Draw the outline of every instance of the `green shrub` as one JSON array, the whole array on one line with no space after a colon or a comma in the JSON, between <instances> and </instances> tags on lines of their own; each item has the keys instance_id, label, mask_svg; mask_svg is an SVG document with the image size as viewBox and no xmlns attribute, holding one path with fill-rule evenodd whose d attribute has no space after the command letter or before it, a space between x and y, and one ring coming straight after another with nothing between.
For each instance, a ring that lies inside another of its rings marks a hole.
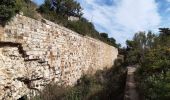
<instances>
[{"instance_id":1,"label":"green shrub","mask_svg":"<svg viewBox=\"0 0 170 100\"><path fill-rule=\"evenodd\" d=\"M67 11L57 10L58 9L62 8L58 5L60 7L55 10L56 9L50 9L51 5L50 6L50 2L49 0L45 0L44 4L43 4L38 8L38 12L46 19L51 21L68 28L84 36L86 35L91 37L102 41L110 45L117 47L119 47L116 43L115 39L113 38L108 38L108 35L106 32L105 34L107 37L101 37L103 36L99 34L99 33L95 28L93 24L86 19L82 17L80 16L82 16L80 4L72 0L66 2L66 6L68 7L72 7L70 8L73 9L80 11L78 13L78 17L81 19L77 21L68 21L68 15L69 17L68 13L69 11L65 10ZM59 2L62 2L60 1L56 0Z\"/></svg>"},{"instance_id":2,"label":"green shrub","mask_svg":"<svg viewBox=\"0 0 170 100\"><path fill-rule=\"evenodd\" d=\"M82 18L78 21L68 21L68 23L66 27L67 27L75 31L80 34L85 35L91 36L91 37L95 38L99 38L99 34L95 29L92 23L88 22L86 19Z\"/></svg>"},{"instance_id":3,"label":"green shrub","mask_svg":"<svg viewBox=\"0 0 170 100\"><path fill-rule=\"evenodd\" d=\"M97 71L95 75L85 75L80 78L77 82L77 84L73 87L65 87L65 88L57 86L58 85L49 85L44 89L40 95L35 97L31 100L122 100L123 98L125 85L126 79L126 72L125 68L122 67L121 64L116 64L119 66L116 66L112 67L114 68Z\"/></svg>"},{"instance_id":4,"label":"green shrub","mask_svg":"<svg viewBox=\"0 0 170 100\"><path fill-rule=\"evenodd\" d=\"M38 14L36 10L37 9L37 5L33 2L29 0L16 0L18 1L18 5L21 5L21 7L20 11L23 12L24 15L31 18L35 19L39 19L40 16Z\"/></svg>"},{"instance_id":5,"label":"green shrub","mask_svg":"<svg viewBox=\"0 0 170 100\"><path fill-rule=\"evenodd\" d=\"M31 100L62 100L62 98L63 98L65 93L67 90L67 88L59 86L55 84L49 84L49 85L45 87L45 89L40 93L41 94L36 96Z\"/></svg>"},{"instance_id":6,"label":"green shrub","mask_svg":"<svg viewBox=\"0 0 170 100\"><path fill-rule=\"evenodd\" d=\"M31 17L32 18L36 18L37 20L37 17L36 6L37 8L36 3L35 5L32 1L28 0L1 0L0 5L0 18L1 24L6 25L4 24L8 21L14 16L18 13L21 12L23 12L25 16Z\"/></svg>"},{"instance_id":7,"label":"green shrub","mask_svg":"<svg viewBox=\"0 0 170 100\"><path fill-rule=\"evenodd\" d=\"M30 0L2 0L2 2L0 2L0 21L3 25L19 12L23 12L24 15L31 18L36 19L40 19L41 17L45 17L44 18L51 21L68 28L84 36L86 35L91 37L102 41L110 45L117 47L119 47L116 43L115 39L113 38L108 38L108 34L106 32L104 38L101 32L101 35L95 28L93 24L81 16L82 16L82 9L79 3L73 0L66 0L65 5L68 8L64 10L61 10L63 5L58 5L58 7L60 7L55 10L49 8L51 7L50 0L45 0L44 4L42 4L38 9L36 4ZM80 18L80 20L78 21L69 21L68 18L70 15L68 14L72 11L75 11L73 12L77 14L74 16ZM60 0L57 2L61 2Z\"/></svg>"},{"instance_id":8,"label":"green shrub","mask_svg":"<svg viewBox=\"0 0 170 100\"><path fill-rule=\"evenodd\" d=\"M6 23L9 19L10 21L10 18L14 16L18 10L18 9L15 8L16 4L15 6L15 0L1 0L0 5L0 20L2 24Z\"/></svg>"},{"instance_id":9,"label":"green shrub","mask_svg":"<svg viewBox=\"0 0 170 100\"><path fill-rule=\"evenodd\" d=\"M143 99L141 100L169 100L170 96L170 79L166 78L166 80L163 75L164 74L150 75L144 74L142 75L140 74L135 77L137 77L136 80L138 80L138 88L141 96L144 96L142 97ZM137 72L140 73L142 72ZM170 77L170 76L166 76L169 77Z\"/></svg>"}]
</instances>

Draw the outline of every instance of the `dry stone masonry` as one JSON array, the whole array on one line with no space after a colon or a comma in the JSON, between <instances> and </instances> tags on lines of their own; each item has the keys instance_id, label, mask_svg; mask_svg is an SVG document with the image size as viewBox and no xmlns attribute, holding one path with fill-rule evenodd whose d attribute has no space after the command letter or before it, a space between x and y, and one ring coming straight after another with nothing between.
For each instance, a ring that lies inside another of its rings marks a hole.
<instances>
[{"instance_id":1,"label":"dry stone masonry","mask_svg":"<svg viewBox=\"0 0 170 100\"><path fill-rule=\"evenodd\" d=\"M84 74L93 73L97 70L102 70L102 69L111 67L113 65L114 61L117 57L118 53L117 49L98 40L85 36L80 35L70 30L58 25L44 19L40 21L35 20L21 15L16 15L5 27L0 29L0 99L9 100L16 100L21 97L32 93L39 92L46 85L50 83L56 83L60 85L74 85L79 78Z\"/></svg>"}]
</instances>

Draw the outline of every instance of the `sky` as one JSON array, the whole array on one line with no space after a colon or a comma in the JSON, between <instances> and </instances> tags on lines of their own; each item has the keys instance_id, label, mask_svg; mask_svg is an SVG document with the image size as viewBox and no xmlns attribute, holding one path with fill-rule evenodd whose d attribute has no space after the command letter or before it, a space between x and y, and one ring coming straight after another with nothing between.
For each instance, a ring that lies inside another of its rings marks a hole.
<instances>
[{"instance_id":1,"label":"sky","mask_svg":"<svg viewBox=\"0 0 170 100\"><path fill-rule=\"evenodd\" d=\"M142 31L152 31L156 33L158 32L158 28L163 27L170 27L170 0L75 0L80 3L83 9L84 17L94 24L96 29L100 32L104 32L109 34L109 37L113 37L116 39L117 43L119 43L123 46L125 46L125 43L127 39L132 39L134 34L137 32ZM44 0L34 0L38 5L42 4Z\"/></svg>"}]
</instances>

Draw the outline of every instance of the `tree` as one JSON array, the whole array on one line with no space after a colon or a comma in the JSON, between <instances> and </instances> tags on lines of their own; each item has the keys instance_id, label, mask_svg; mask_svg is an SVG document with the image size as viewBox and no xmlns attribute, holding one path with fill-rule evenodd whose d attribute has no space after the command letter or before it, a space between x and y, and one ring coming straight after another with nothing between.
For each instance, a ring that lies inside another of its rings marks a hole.
<instances>
[{"instance_id":1,"label":"tree","mask_svg":"<svg viewBox=\"0 0 170 100\"><path fill-rule=\"evenodd\" d=\"M141 49L145 49L146 45L146 37L145 32L138 32L140 33L136 33L133 38L133 39L137 44L137 48Z\"/></svg>"},{"instance_id":2,"label":"tree","mask_svg":"<svg viewBox=\"0 0 170 100\"><path fill-rule=\"evenodd\" d=\"M128 52L126 57L127 57L126 61L128 62L126 63L133 64L138 64L143 62L145 57L145 54L147 46L147 35L146 37L145 32L139 32L135 34L133 38L133 40L128 40L126 41L127 47L127 52Z\"/></svg>"},{"instance_id":3,"label":"tree","mask_svg":"<svg viewBox=\"0 0 170 100\"><path fill-rule=\"evenodd\" d=\"M170 35L170 29L168 28L159 28L160 35Z\"/></svg>"},{"instance_id":4,"label":"tree","mask_svg":"<svg viewBox=\"0 0 170 100\"><path fill-rule=\"evenodd\" d=\"M157 40L158 40L160 45L164 45L165 46L170 47L170 43L169 45L170 41L170 29L168 28L159 28L160 32L159 37Z\"/></svg>"},{"instance_id":5,"label":"tree","mask_svg":"<svg viewBox=\"0 0 170 100\"><path fill-rule=\"evenodd\" d=\"M152 48L154 44L156 36L150 31L149 31L146 38L147 39L146 42L147 48Z\"/></svg>"},{"instance_id":6,"label":"tree","mask_svg":"<svg viewBox=\"0 0 170 100\"><path fill-rule=\"evenodd\" d=\"M99 34L100 33L96 30L94 25L86 19L82 17L82 9L80 5L77 1L73 0L52 0L56 3L53 6L55 5L55 7L51 7L51 3L50 0L45 0L44 4L41 5L38 10L44 18L45 18L56 23L66 27L82 35L86 35L91 37L94 38L98 39L110 45L117 47L119 47L119 45L117 45L115 39L113 38L108 39L108 35L107 33L103 33ZM67 20L68 18L68 16L73 16L80 17L78 21L71 21Z\"/></svg>"},{"instance_id":7,"label":"tree","mask_svg":"<svg viewBox=\"0 0 170 100\"><path fill-rule=\"evenodd\" d=\"M170 74L170 50L170 32L169 28L160 28L160 34L158 35L153 34L150 30L146 35L144 33L136 34L135 35L132 41L128 42L128 46L130 45L131 48L127 52L127 60L134 61L137 59L137 54L141 63L137 62L140 66L136 74L138 78L139 86L140 91L144 92L144 99L153 100L168 100L170 97L170 88L167 86L169 86Z\"/></svg>"},{"instance_id":8,"label":"tree","mask_svg":"<svg viewBox=\"0 0 170 100\"><path fill-rule=\"evenodd\" d=\"M39 10L42 14L42 12L47 12L50 8L50 10L54 10L54 12L57 12L55 13L60 14L64 16L70 16L81 17L83 13L82 14L82 9L80 5L77 1L71 0L53 0L55 2L55 6L56 7L52 7L54 6L54 4L53 4L50 2L51 0L45 0L44 4L41 5L39 9Z\"/></svg>"},{"instance_id":9,"label":"tree","mask_svg":"<svg viewBox=\"0 0 170 100\"><path fill-rule=\"evenodd\" d=\"M51 5L49 0L45 0L44 2L45 3L41 5L38 10L40 13L48 13L50 11L50 7Z\"/></svg>"},{"instance_id":10,"label":"tree","mask_svg":"<svg viewBox=\"0 0 170 100\"><path fill-rule=\"evenodd\" d=\"M108 34L106 33L100 33L100 36L104 38L108 38Z\"/></svg>"},{"instance_id":11,"label":"tree","mask_svg":"<svg viewBox=\"0 0 170 100\"><path fill-rule=\"evenodd\" d=\"M82 9L79 3L73 0L65 0L63 5L66 9L66 14L70 16L72 16L81 17L83 13L82 14Z\"/></svg>"},{"instance_id":12,"label":"tree","mask_svg":"<svg viewBox=\"0 0 170 100\"><path fill-rule=\"evenodd\" d=\"M128 40L126 41L127 49L126 50L127 52L125 56L125 60L128 65L133 65L139 63L140 55L139 57L140 53L140 52L138 48L137 47L137 42L133 40Z\"/></svg>"},{"instance_id":13,"label":"tree","mask_svg":"<svg viewBox=\"0 0 170 100\"><path fill-rule=\"evenodd\" d=\"M112 46L119 48L121 47L121 44L116 44L116 40L112 37L110 38L109 39L109 40Z\"/></svg>"},{"instance_id":14,"label":"tree","mask_svg":"<svg viewBox=\"0 0 170 100\"><path fill-rule=\"evenodd\" d=\"M131 40L127 40L126 43L128 49L132 49L136 48L137 44L135 41Z\"/></svg>"}]
</instances>

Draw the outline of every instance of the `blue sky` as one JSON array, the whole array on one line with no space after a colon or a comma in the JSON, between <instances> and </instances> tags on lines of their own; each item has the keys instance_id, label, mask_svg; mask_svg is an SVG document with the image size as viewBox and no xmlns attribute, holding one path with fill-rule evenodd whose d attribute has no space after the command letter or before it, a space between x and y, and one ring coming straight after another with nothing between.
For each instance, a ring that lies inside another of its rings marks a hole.
<instances>
[{"instance_id":1,"label":"blue sky","mask_svg":"<svg viewBox=\"0 0 170 100\"><path fill-rule=\"evenodd\" d=\"M108 33L110 37L114 37L116 39L117 43L121 43L124 47L125 45L125 41L128 39L132 39L133 36L136 32L141 31L146 31L150 30L156 33L157 32L159 27L170 27L170 0L76 0L80 3L84 10L83 11L84 15L83 16L93 23L94 23L96 29L100 32L104 32ZM39 4L43 3L43 0L34 0L35 2Z\"/></svg>"}]
</instances>

